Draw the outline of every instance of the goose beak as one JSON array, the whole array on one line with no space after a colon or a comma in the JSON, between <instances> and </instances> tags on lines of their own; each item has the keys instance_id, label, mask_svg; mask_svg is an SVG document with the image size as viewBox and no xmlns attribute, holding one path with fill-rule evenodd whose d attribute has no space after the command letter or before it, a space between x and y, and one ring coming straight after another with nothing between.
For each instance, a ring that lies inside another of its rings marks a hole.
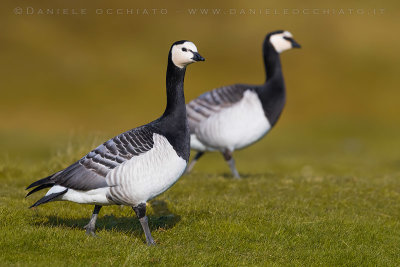
<instances>
[{"instance_id":1,"label":"goose beak","mask_svg":"<svg viewBox=\"0 0 400 267\"><path fill-rule=\"evenodd\" d=\"M192 60L196 61L194 62L201 61L205 61L205 60L200 54L196 52L192 52L193 54Z\"/></svg>"},{"instance_id":2,"label":"goose beak","mask_svg":"<svg viewBox=\"0 0 400 267\"><path fill-rule=\"evenodd\" d=\"M301 48L301 45L297 43L294 39L291 39L291 43L293 48Z\"/></svg>"}]
</instances>

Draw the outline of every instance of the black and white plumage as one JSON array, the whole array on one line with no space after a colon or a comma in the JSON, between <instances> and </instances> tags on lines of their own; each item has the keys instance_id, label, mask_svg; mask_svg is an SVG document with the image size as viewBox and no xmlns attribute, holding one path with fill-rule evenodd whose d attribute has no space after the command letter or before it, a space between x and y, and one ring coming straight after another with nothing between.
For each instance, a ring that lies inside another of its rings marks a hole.
<instances>
[{"instance_id":1,"label":"black and white plumage","mask_svg":"<svg viewBox=\"0 0 400 267\"><path fill-rule=\"evenodd\" d=\"M221 87L205 93L187 104L187 108L191 137L191 148L198 151L196 155L188 167L187 172L191 170L200 157L207 151L220 151L229 165L234 177L239 178L232 155L233 151L249 146L263 137L276 123L283 109L285 102L285 88L279 54L283 51L301 46L294 41L291 33L284 31L276 31L268 34L265 39L263 46L263 55L266 72L266 82L260 85L237 84Z\"/></svg>"},{"instance_id":2,"label":"black and white plumage","mask_svg":"<svg viewBox=\"0 0 400 267\"><path fill-rule=\"evenodd\" d=\"M30 207L34 207L51 201L66 200L84 204L94 204L95 208L91 220L85 229L88 234L94 235L96 219L102 205L125 205L132 206L142 225L148 244L155 244L150 232L145 214L147 201L162 193L175 183L185 170L189 158L190 148L190 137L187 119L183 86L186 66L191 63L204 60L197 51L196 46L190 41L178 41L172 45L169 53L166 79L167 95L167 104L164 114L158 119L146 125L125 132L111 139L97 147L77 162L63 170L31 184L27 189L34 188L27 196L42 189L51 187L44 197Z\"/></svg>"}]
</instances>

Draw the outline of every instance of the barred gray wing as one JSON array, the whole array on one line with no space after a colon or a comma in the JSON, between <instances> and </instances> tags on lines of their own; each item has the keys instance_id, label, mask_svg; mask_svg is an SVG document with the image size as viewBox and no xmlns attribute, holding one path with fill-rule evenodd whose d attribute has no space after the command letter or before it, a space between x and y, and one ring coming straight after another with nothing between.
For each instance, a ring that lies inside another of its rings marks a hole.
<instances>
[{"instance_id":1,"label":"barred gray wing","mask_svg":"<svg viewBox=\"0 0 400 267\"><path fill-rule=\"evenodd\" d=\"M154 146L153 137L153 131L147 126L142 126L123 133L107 141L93 150L77 162L63 170L53 175L50 179L56 184L69 188L79 190L89 190L103 187L112 186L107 184L105 178L110 171L133 157L144 153L150 150Z\"/></svg>"},{"instance_id":2,"label":"barred gray wing","mask_svg":"<svg viewBox=\"0 0 400 267\"><path fill-rule=\"evenodd\" d=\"M251 86L243 84L236 84L228 86L221 87L205 93L191 101L186 105L190 132L193 133L198 125L212 115L219 112L224 109L229 107L238 102L242 99L245 91L251 88Z\"/></svg>"}]
</instances>

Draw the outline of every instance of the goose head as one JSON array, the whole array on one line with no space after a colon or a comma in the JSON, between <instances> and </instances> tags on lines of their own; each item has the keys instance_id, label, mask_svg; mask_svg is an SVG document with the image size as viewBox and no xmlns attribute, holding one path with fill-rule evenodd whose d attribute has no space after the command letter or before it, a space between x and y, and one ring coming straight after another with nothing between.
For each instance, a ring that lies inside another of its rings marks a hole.
<instances>
[{"instance_id":1,"label":"goose head","mask_svg":"<svg viewBox=\"0 0 400 267\"><path fill-rule=\"evenodd\" d=\"M194 43L190 42L191 41L181 40L183 41L178 41L173 44L170 51L170 58L173 64L179 68L184 68L188 65L195 62L199 61L203 61L205 60L198 52L197 48Z\"/></svg>"},{"instance_id":2,"label":"goose head","mask_svg":"<svg viewBox=\"0 0 400 267\"><path fill-rule=\"evenodd\" d=\"M281 53L284 51L294 48L300 48L301 46L293 39L293 35L289 32L280 30L281 31L277 31L269 33L266 38L269 42L274 48L277 53Z\"/></svg>"}]
</instances>

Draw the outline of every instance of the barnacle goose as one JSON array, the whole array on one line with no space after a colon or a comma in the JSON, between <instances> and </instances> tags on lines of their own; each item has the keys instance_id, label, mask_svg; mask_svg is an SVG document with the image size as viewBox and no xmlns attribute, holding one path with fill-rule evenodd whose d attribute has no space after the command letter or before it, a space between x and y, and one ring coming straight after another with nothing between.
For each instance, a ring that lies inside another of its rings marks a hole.
<instances>
[{"instance_id":1,"label":"barnacle goose","mask_svg":"<svg viewBox=\"0 0 400 267\"><path fill-rule=\"evenodd\" d=\"M99 211L103 205L126 205L132 207L142 226L148 245L155 244L150 232L146 215L146 202L165 191L175 183L185 170L190 155L190 136L187 119L184 95L184 81L186 66L191 63L205 60L199 54L195 45L191 42L185 40L176 42L172 45L169 52L166 78L167 98L167 103L165 111L161 117L150 123L123 133L100 145L78 161L67 168L29 185L27 189L35 187L27 196L42 189L51 187L44 197L30 207L34 207L51 201L66 200L83 204L94 204L95 208L89 223L85 228L88 235L95 235L95 225Z\"/></svg>"},{"instance_id":2,"label":"barnacle goose","mask_svg":"<svg viewBox=\"0 0 400 267\"><path fill-rule=\"evenodd\" d=\"M294 40L291 33L287 31L274 31L266 35L263 46L263 55L266 72L266 80L264 84L259 85L237 84L221 87L205 93L201 95L187 104L188 117L191 136L191 148L198 151L185 172L190 172L194 165L206 151L220 151L228 163L234 178L240 178L232 155L233 151L248 146L262 138L276 123L283 109L285 102L285 88L279 53L292 48L300 48L299 44Z\"/></svg>"}]
</instances>

